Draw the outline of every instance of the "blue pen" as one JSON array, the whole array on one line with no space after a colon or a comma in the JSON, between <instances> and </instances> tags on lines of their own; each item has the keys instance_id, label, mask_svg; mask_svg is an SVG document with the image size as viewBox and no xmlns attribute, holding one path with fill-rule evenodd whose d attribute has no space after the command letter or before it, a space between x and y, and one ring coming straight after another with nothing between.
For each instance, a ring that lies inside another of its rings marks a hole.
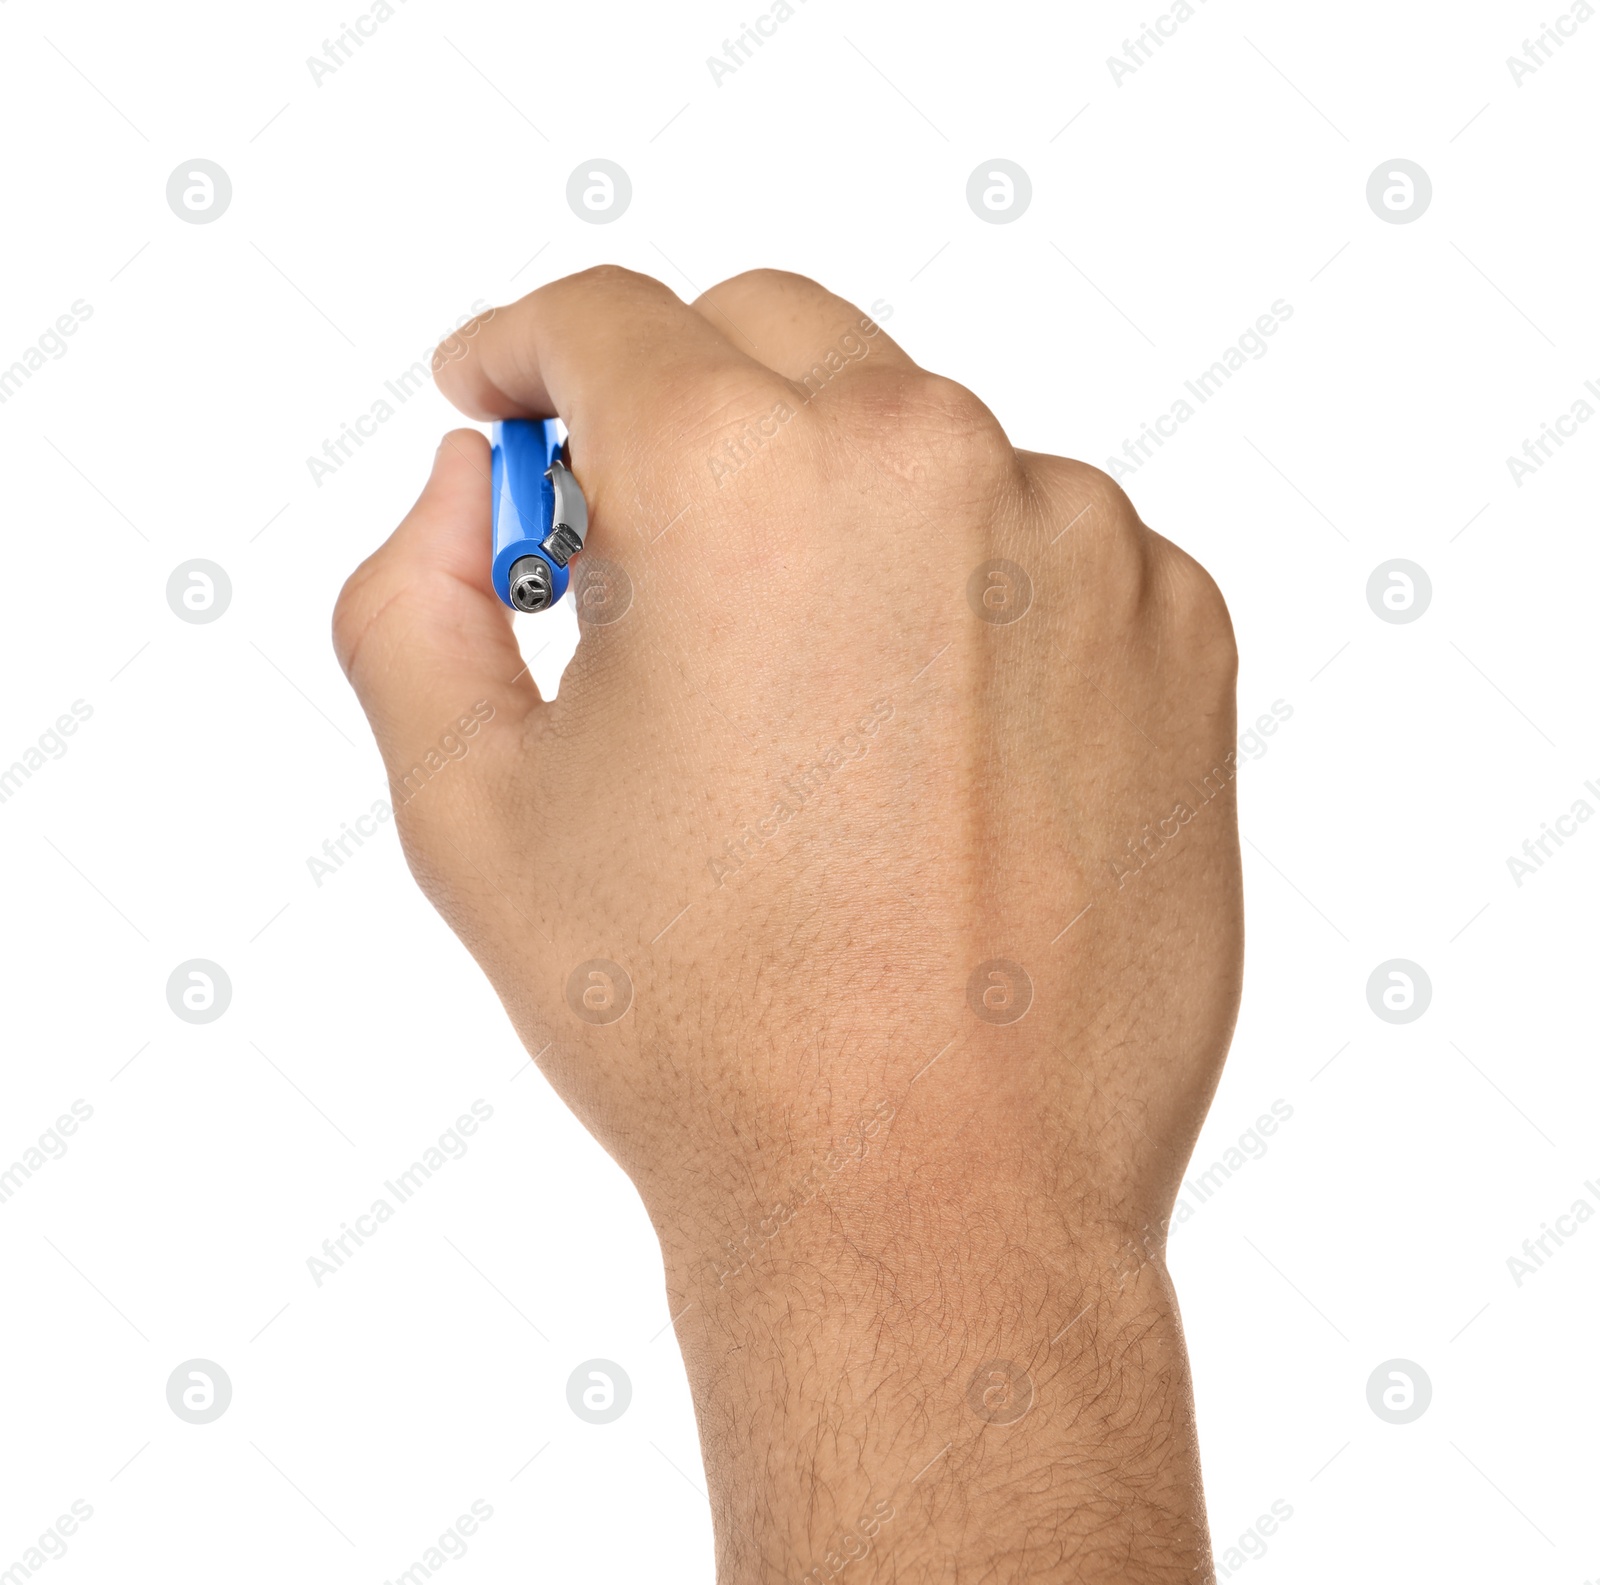
<instances>
[{"instance_id":1,"label":"blue pen","mask_svg":"<svg viewBox=\"0 0 1600 1585\"><path fill-rule=\"evenodd\" d=\"M570 559L582 550L588 527L587 504L565 459L565 445L559 420L508 419L492 425L492 584L500 600L516 611L532 613L552 607L568 590Z\"/></svg>"}]
</instances>

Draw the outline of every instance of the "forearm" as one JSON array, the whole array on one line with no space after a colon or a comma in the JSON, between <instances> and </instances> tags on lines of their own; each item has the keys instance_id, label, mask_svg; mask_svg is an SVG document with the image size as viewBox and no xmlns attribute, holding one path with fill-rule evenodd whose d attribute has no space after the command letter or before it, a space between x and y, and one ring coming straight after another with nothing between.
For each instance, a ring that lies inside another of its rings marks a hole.
<instances>
[{"instance_id":1,"label":"forearm","mask_svg":"<svg viewBox=\"0 0 1600 1585\"><path fill-rule=\"evenodd\" d=\"M681 1274L696 1290L678 1325L694 1392L716 1527L719 1585L828 1582L848 1567L857 1581L1114 1581L1135 1585L1202 1578L1208 1561L1187 1359L1172 1291L1162 1265L1104 1226L1085 1236L1064 1225L1057 1206L963 1188L957 1197L931 1172L917 1181L851 1183L808 1207L757 1261L718 1282L705 1266Z\"/></svg>"}]
</instances>

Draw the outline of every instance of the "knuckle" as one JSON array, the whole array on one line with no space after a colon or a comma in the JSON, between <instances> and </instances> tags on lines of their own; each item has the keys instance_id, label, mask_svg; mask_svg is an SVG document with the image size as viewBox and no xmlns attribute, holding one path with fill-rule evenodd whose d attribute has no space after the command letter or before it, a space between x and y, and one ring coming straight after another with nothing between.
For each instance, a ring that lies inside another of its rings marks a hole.
<instances>
[{"instance_id":1,"label":"knuckle","mask_svg":"<svg viewBox=\"0 0 1600 1585\"><path fill-rule=\"evenodd\" d=\"M384 613L403 591L384 591L378 581L383 555L381 549L361 563L345 582L335 602L332 619L332 637L336 656L346 676L354 685L357 681L356 670L359 657L368 639Z\"/></svg>"},{"instance_id":2,"label":"knuckle","mask_svg":"<svg viewBox=\"0 0 1600 1585\"><path fill-rule=\"evenodd\" d=\"M1121 646L1133 640L1153 653L1177 657L1206 693L1229 687L1237 663L1227 606L1214 580L1195 559L1143 523L1134 503L1114 476L1082 461L1029 453L1027 471L1035 502L1047 520L1047 535L1071 567L1080 629L1092 629L1104 640Z\"/></svg>"},{"instance_id":3,"label":"knuckle","mask_svg":"<svg viewBox=\"0 0 1600 1585\"><path fill-rule=\"evenodd\" d=\"M335 652L342 669L349 676L362 633L366 630L368 605L366 590L371 578L371 562L364 562L346 579L335 602L332 617L332 635Z\"/></svg>"},{"instance_id":4,"label":"knuckle","mask_svg":"<svg viewBox=\"0 0 1600 1585\"><path fill-rule=\"evenodd\" d=\"M469 889L463 878L459 863L451 863L450 839L446 834L449 824L443 810L419 811L399 802L394 805L394 822L406 865L418 887L451 927L465 935L472 915L468 903Z\"/></svg>"},{"instance_id":5,"label":"knuckle","mask_svg":"<svg viewBox=\"0 0 1600 1585\"><path fill-rule=\"evenodd\" d=\"M1231 619L1224 595L1213 577L1195 558L1159 536L1152 536L1156 546L1160 588L1165 616L1186 652L1230 685L1238 668L1238 647Z\"/></svg>"},{"instance_id":6,"label":"knuckle","mask_svg":"<svg viewBox=\"0 0 1600 1585\"><path fill-rule=\"evenodd\" d=\"M709 370L678 398L682 429L718 442L730 435L738 436L753 430L767 436L777 426L786 426L798 416L801 407L790 384L774 372L760 367L732 365Z\"/></svg>"},{"instance_id":7,"label":"knuckle","mask_svg":"<svg viewBox=\"0 0 1600 1585\"><path fill-rule=\"evenodd\" d=\"M756 267L736 274L718 283L703 295L702 300L726 298L734 299L791 294L796 292L821 293L823 289L813 280L800 274L772 267Z\"/></svg>"},{"instance_id":8,"label":"knuckle","mask_svg":"<svg viewBox=\"0 0 1600 1585\"><path fill-rule=\"evenodd\" d=\"M936 440L1009 448L1000 424L986 404L969 389L955 380L923 373L911 385L912 415Z\"/></svg>"},{"instance_id":9,"label":"knuckle","mask_svg":"<svg viewBox=\"0 0 1600 1585\"><path fill-rule=\"evenodd\" d=\"M731 363L710 368L695 382L695 403L701 411L729 421L769 411L777 400L786 399L793 403L795 394L788 381L774 371L761 365Z\"/></svg>"},{"instance_id":10,"label":"knuckle","mask_svg":"<svg viewBox=\"0 0 1600 1585\"><path fill-rule=\"evenodd\" d=\"M588 267L569 276L560 284L593 287L646 286L658 290L665 290L661 283L653 277L614 263L602 262Z\"/></svg>"},{"instance_id":11,"label":"knuckle","mask_svg":"<svg viewBox=\"0 0 1600 1585\"><path fill-rule=\"evenodd\" d=\"M557 306L561 315L593 315L611 312L611 304L626 304L628 312L657 318L681 311L684 306L682 299L659 278L615 263L599 263L537 290L536 295Z\"/></svg>"},{"instance_id":12,"label":"knuckle","mask_svg":"<svg viewBox=\"0 0 1600 1585\"><path fill-rule=\"evenodd\" d=\"M898 473L939 478L962 474L981 486L994 486L1017 469L1015 454L995 415L972 391L953 380L919 371L894 368L858 376L853 398L856 411L853 416Z\"/></svg>"},{"instance_id":13,"label":"knuckle","mask_svg":"<svg viewBox=\"0 0 1600 1585\"><path fill-rule=\"evenodd\" d=\"M610 262L596 264L540 287L522 301L534 305L541 316L548 312L555 320L577 322L612 316L620 307L627 314L658 322L664 317L684 308L682 300L665 283L653 276Z\"/></svg>"},{"instance_id":14,"label":"knuckle","mask_svg":"<svg viewBox=\"0 0 1600 1585\"><path fill-rule=\"evenodd\" d=\"M1061 457L1029 454L1026 470L1033 497L1048 522L1047 536L1073 557L1081 577L1094 583L1098 608L1127 620L1142 609L1149 593L1150 545L1154 537L1142 522L1131 499L1113 477L1092 465Z\"/></svg>"},{"instance_id":15,"label":"knuckle","mask_svg":"<svg viewBox=\"0 0 1600 1585\"><path fill-rule=\"evenodd\" d=\"M686 489L720 489L743 476L745 468L756 459L783 453L787 448L773 445L781 434L801 432L806 422L804 407L787 381L771 371L753 365L717 367L684 384L656 417L661 454L675 459L667 467L679 472Z\"/></svg>"},{"instance_id":16,"label":"knuckle","mask_svg":"<svg viewBox=\"0 0 1600 1585\"><path fill-rule=\"evenodd\" d=\"M1148 533L1130 497L1113 477L1092 465L1074 460L1055 457L1034 457L1029 471L1036 484L1040 485L1052 516L1060 519L1063 530L1069 525L1075 538L1084 539L1102 538L1138 549Z\"/></svg>"}]
</instances>

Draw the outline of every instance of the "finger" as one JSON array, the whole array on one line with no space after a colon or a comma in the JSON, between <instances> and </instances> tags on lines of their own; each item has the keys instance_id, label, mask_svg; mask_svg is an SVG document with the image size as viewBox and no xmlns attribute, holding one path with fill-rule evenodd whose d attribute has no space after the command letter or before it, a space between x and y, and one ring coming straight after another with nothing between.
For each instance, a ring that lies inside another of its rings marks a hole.
<instances>
[{"instance_id":1,"label":"finger","mask_svg":"<svg viewBox=\"0 0 1600 1585\"><path fill-rule=\"evenodd\" d=\"M521 660L508 611L494 595L489 579L490 509L490 452L485 438L475 430L458 430L444 436L422 495L390 538L351 575L338 600L333 620L335 651L369 719L398 796L414 793L456 760L474 761L473 746L520 723L541 702ZM452 770L451 785L462 786L472 778Z\"/></svg>"},{"instance_id":2,"label":"finger","mask_svg":"<svg viewBox=\"0 0 1600 1585\"><path fill-rule=\"evenodd\" d=\"M732 277L707 291L691 305L736 346L813 395L838 375L862 366L891 366L904 371L916 370L915 362L883 331L872 315L805 276L772 269L757 269Z\"/></svg>"},{"instance_id":3,"label":"finger","mask_svg":"<svg viewBox=\"0 0 1600 1585\"><path fill-rule=\"evenodd\" d=\"M613 266L604 266L556 281L468 326L448 343L451 354L436 361L436 382L445 396L470 417L485 418L561 416L574 436L574 457L591 464L608 436L637 447L659 431L664 416L681 414L699 393L714 403L729 392L722 379L771 378L768 370L741 351L658 280Z\"/></svg>"}]
</instances>

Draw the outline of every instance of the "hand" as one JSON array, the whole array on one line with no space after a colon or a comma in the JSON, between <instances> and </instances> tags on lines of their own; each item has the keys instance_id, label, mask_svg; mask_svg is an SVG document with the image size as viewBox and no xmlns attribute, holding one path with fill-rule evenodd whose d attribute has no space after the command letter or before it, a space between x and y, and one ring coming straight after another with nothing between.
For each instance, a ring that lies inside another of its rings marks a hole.
<instances>
[{"instance_id":1,"label":"hand","mask_svg":"<svg viewBox=\"0 0 1600 1585\"><path fill-rule=\"evenodd\" d=\"M348 582L335 613L335 645L383 749L405 852L418 881L479 961L551 1084L631 1176L658 1231L701 1428L723 1584L825 1578L856 1558L903 1580L1196 1580L1208 1563L1187 1370L1162 1252L1167 1217L1226 1052L1239 995L1242 925L1234 795L1234 645L1222 598L1199 565L1142 524L1118 487L1093 467L1012 448L993 414L963 387L920 369L869 315L801 277L760 270L727 281L689 307L651 278L604 267L552 284L464 330L436 366L443 391L472 418L562 415L592 527L574 579L612 620L589 621L556 700L541 702L488 580L489 450L476 430L448 434L413 512Z\"/></svg>"}]
</instances>

